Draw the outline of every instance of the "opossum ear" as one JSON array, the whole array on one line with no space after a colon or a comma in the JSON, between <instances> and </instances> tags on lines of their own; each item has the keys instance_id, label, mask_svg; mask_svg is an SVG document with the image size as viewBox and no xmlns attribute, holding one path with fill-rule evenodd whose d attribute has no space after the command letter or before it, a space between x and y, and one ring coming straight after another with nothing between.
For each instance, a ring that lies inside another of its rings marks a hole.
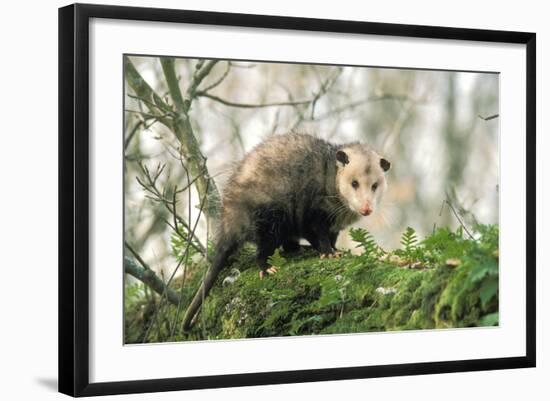
<instances>
[{"instance_id":1,"label":"opossum ear","mask_svg":"<svg viewBox=\"0 0 550 401\"><path fill-rule=\"evenodd\" d=\"M336 157L337 161L341 162L343 166L344 166L349 163L349 158L347 154L342 150L338 150L336 153Z\"/></svg>"},{"instance_id":2,"label":"opossum ear","mask_svg":"<svg viewBox=\"0 0 550 401\"><path fill-rule=\"evenodd\" d=\"M380 165L381 167L385 172L389 170L391 166L391 163L387 160L383 158L381 158L380 161Z\"/></svg>"}]
</instances>

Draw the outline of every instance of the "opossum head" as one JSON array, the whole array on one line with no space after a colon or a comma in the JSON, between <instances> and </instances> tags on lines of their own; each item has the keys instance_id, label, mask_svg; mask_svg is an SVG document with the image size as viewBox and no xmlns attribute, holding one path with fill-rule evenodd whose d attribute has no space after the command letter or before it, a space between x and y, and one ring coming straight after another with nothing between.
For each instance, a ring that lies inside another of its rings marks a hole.
<instances>
[{"instance_id":1,"label":"opossum head","mask_svg":"<svg viewBox=\"0 0 550 401\"><path fill-rule=\"evenodd\" d=\"M336 182L336 187L339 195L342 200L353 212L363 216L367 216L373 213L379 205L383 195L387 188L387 184L385 175L391 166L390 162L363 144L354 144L345 146L336 151L336 161L337 165Z\"/></svg>"}]
</instances>

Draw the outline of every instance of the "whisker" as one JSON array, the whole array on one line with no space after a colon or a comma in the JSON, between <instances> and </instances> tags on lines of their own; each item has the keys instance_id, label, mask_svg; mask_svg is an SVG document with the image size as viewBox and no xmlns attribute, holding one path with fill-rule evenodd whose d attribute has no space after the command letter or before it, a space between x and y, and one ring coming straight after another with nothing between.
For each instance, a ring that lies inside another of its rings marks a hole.
<instances>
[{"instance_id":1,"label":"whisker","mask_svg":"<svg viewBox=\"0 0 550 401\"><path fill-rule=\"evenodd\" d=\"M347 209L347 205L341 204L340 204L329 213L328 218L330 219L334 219L339 216Z\"/></svg>"}]
</instances>

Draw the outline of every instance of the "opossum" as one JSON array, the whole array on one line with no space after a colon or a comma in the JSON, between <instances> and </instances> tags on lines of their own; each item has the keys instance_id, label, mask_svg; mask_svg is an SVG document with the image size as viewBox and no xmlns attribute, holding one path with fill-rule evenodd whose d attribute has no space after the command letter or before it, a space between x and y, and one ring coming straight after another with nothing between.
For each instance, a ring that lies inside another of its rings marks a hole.
<instances>
[{"instance_id":1,"label":"opossum","mask_svg":"<svg viewBox=\"0 0 550 401\"><path fill-rule=\"evenodd\" d=\"M257 245L257 263L260 270L260 278L277 272L277 267L269 266L267 260L279 246L288 252L299 250L299 239L305 239L324 257L333 257L340 254L334 246L339 232L363 216L368 216L376 210L387 187L385 173L390 169L391 163L366 145L357 142L341 145L336 145L311 135L294 133L270 137L250 151L238 165L225 187L222 199L222 213L215 253L212 264L186 312L183 323L184 330L189 329L196 314L219 273L227 264L228 258L245 242L250 241Z\"/></svg>"}]
</instances>

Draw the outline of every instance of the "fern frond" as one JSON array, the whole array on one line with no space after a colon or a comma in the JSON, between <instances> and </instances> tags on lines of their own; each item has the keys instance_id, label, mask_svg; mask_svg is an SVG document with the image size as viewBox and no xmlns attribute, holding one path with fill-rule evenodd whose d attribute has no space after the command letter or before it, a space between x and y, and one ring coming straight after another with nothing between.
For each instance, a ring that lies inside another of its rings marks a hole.
<instances>
[{"instance_id":1,"label":"fern frond","mask_svg":"<svg viewBox=\"0 0 550 401\"><path fill-rule=\"evenodd\" d=\"M351 228L349 232L351 237L354 241L359 243L356 247L362 247L364 250L363 256L365 256L368 258L377 256L383 253L382 249L378 246L375 240L372 236L366 229L360 228Z\"/></svg>"},{"instance_id":2,"label":"fern frond","mask_svg":"<svg viewBox=\"0 0 550 401\"><path fill-rule=\"evenodd\" d=\"M410 254L416 248L418 241L417 236L415 230L411 227L407 227L407 228L404 233L403 233L400 241L403 246L406 253Z\"/></svg>"},{"instance_id":3,"label":"fern frond","mask_svg":"<svg viewBox=\"0 0 550 401\"><path fill-rule=\"evenodd\" d=\"M276 249L273 255L269 256L267 262L272 266L279 267L279 268L283 266L286 262L286 259L280 254L280 250Z\"/></svg>"}]
</instances>

